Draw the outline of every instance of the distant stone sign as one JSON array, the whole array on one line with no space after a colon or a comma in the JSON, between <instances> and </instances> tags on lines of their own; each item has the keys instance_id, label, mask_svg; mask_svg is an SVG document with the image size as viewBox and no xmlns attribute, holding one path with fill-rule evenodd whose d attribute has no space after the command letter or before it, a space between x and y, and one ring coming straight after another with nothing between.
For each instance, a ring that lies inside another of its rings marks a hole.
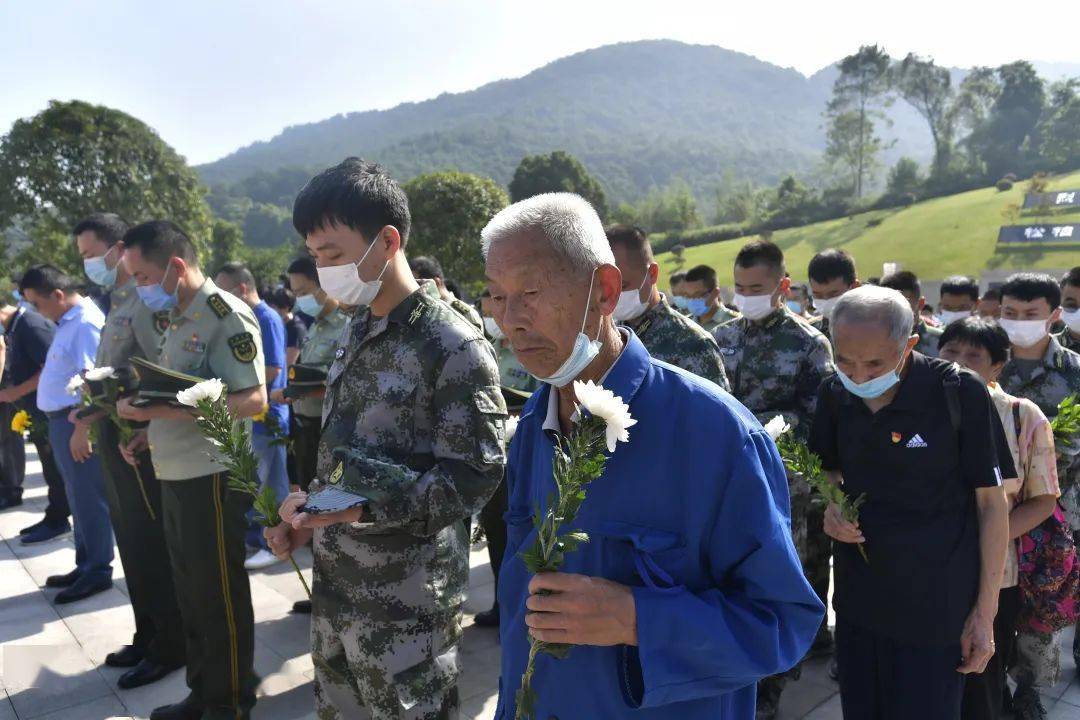
<instances>
[{"instance_id":1,"label":"distant stone sign","mask_svg":"<svg viewBox=\"0 0 1080 720\"><path fill-rule=\"evenodd\" d=\"M1042 243L1067 242L1080 243L1080 224L1050 224L1042 225L1016 226L1018 225L1002 226L999 231L998 243Z\"/></svg>"},{"instance_id":2,"label":"distant stone sign","mask_svg":"<svg viewBox=\"0 0 1080 720\"><path fill-rule=\"evenodd\" d=\"M1029 209L1041 207L1059 207L1080 206L1080 190L1069 190L1067 191L1044 193L1030 193L1025 196L1023 207L1025 209Z\"/></svg>"}]
</instances>

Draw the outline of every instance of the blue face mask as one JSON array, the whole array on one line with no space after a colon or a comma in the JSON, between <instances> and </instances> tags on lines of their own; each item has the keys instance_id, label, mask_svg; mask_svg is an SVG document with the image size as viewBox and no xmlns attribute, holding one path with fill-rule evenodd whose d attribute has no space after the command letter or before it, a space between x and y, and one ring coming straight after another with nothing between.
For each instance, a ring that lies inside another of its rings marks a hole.
<instances>
[{"instance_id":1,"label":"blue face mask","mask_svg":"<svg viewBox=\"0 0 1080 720\"><path fill-rule=\"evenodd\" d=\"M862 399L873 399L879 397L896 385L900 380L899 370L907 353L904 354L895 368L887 373L862 383L856 383L849 377L837 368L837 374L845 388L851 393Z\"/></svg>"},{"instance_id":2,"label":"blue face mask","mask_svg":"<svg viewBox=\"0 0 1080 720\"><path fill-rule=\"evenodd\" d=\"M686 309L695 317L700 317L706 314L709 310L709 306L707 300L704 298L686 298Z\"/></svg>"},{"instance_id":3,"label":"blue face mask","mask_svg":"<svg viewBox=\"0 0 1080 720\"><path fill-rule=\"evenodd\" d=\"M84 269L89 279L96 284L109 289L115 285L117 277L117 265L110 269L107 264L106 259L109 253L107 252L105 256L84 259Z\"/></svg>"},{"instance_id":4,"label":"blue face mask","mask_svg":"<svg viewBox=\"0 0 1080 720\"><path fill-rule=\"evenodd\" d=\"M678 309L683 310L687 310L687 304L688 300L685 296L675 295L672 298L673 305Z\"/></svg>"},{"instance_id":5,"label":"blue face mask","mask_svg":"<svg viewBox=\"0 0 1080 720\"><path fill-rule=\"evenodd\" d=\"M790 301L786 301L786 304L789 310L798 315L801 315L803 311L801 305L797 302L788 300Z\"/></svg>"},{"instance_id":6,"label":"blue face mask","mask_svg":"<svg viewBox=\"0 0 1080 720\"><path fill-rule=\"evenodd\" d=\"M178 304L178 282L175 290L171 293L165 290L163 286L171 265L166 270L161 283L153 285L141 286L137 286L136 290L140 298L148 308L155 312L159 312L172 309Z\"/></svg>"},{"instance_id":7,"label":"blue face mask","mask_svg":"<svg viewBox=\"0 0 1080 720\"><path fill-rule=\"evenodd\" d=\"M600 329L598 325L597 337L591 341L584 332L588 314L588 304L582 324L582 328L576 337L574 347L570 355L553 375L546 377L535 376L539 381L560 388L567 386L581 374L596 357L599 353L601 345L598 340ZM592 292L595 275L594 271L589 287L588 301L591 301Z\"/></svg>"},{"instance_id":8,"label":"blue face mask","mask_svg":"<svg viewBox=\"0 0 1080 720\"><path fill-rule=\"evenodd\" d=\"M314 294L307 294L301 296L296 299L296 309L300 312L308 315L312 317L316 317L321 313L323 305L319 303Z\"/></svg>"}]
</instances>

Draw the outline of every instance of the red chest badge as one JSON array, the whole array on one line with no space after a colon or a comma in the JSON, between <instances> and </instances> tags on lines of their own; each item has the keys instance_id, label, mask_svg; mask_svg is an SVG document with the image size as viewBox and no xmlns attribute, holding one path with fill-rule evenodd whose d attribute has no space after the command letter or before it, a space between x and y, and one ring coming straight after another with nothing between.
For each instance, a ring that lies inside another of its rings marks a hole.
<instances>
[{"instance_id":1,"label":"red chest badge","mask_svg":"<svg viewBox=\"0 0 1080 720\"><path fill-rule=\"evenodd\" d=\"M901 433L895 432L891 432L891 439L893 444L899 443L902 439Z\"/></svg>"}]
</instances>

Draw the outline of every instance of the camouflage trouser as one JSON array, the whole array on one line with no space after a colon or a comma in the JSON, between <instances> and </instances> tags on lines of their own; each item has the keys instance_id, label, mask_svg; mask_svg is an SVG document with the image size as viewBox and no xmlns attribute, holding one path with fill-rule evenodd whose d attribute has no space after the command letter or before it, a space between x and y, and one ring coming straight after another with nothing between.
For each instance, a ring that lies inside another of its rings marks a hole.
<instances>
[{"instance_id":1,"label":"camouflage trouser","mask_svg":"<svg viewBox=\"0 0 1080 720\"><path fill-rule=\"evenodd\" d=\"M1020 688L1050 689L1058 682L1060 670L1060 644L1063 631L1050 634L1038 633L1028 628L1020 628L1017 639L1015 661L1010 673Z\"/></svg>"},{"instance_id":2,"label":"camouflage trouser","mask_svg":"<svg viewBox=\"0 0 1080 720\"><path fill-rule=\"evenodd\" d=\"M811 491L806 481L800 476L789 474L788 478L791 512L791 522L792 538L808 579L813 583L810 571L808 549L808 520L811 513ZM801 662L785 673L765 678L758 683L758 706L759 716L764 716L774 709L789 679L798 680L801 675Z\"/></svg>"},{"instance_id":3,"label":"camouflage trouser","mask_svg":"<svg viewBox=\"0 0 1080 720\"><path fill-rule=\"evenodd\" d=\"M360 619L349 622L334 621L320 614L318 600L313 598L312 635L312 658L314 663L316 710L320 720L358 719L373 720L456 720L458 716L458 640L460 625L456 617L434 632L427 628L418 629L415 623L397 623L379 626ZM369 654L365 648L388 646L383 654Z\"/></svg>"},{"instance_id":4,"label":"camouflage trouser","mask_svg":"<svg viewBox=\"0 0 1080 720\"><path fill-rule=\"evenodd\" d=\"M806 577L823 604L827 607L830 583L830 560L832 553L832 539L824 532L824 522L825 504L812 502L809 506L807 522L806 552L804 558L804 566ZM828 633L828 623L826 619L819 631L819 638Z\"/></svg>"}]
</instances>

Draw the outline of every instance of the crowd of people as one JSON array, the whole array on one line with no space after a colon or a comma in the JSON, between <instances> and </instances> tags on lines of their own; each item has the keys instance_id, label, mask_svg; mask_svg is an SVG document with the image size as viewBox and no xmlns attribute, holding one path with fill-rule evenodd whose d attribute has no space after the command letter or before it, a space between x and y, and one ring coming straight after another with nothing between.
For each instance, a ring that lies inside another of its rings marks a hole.
<instances>
[{"instance_id":1,"label":"crowd of people","mask_svg":"<svg viewBox=\"0 0 1080 720\"><path fill-rule=\"evenodd\" d=\"M667 293L645 231L628 225L603 226L589 203L571 194L538 195L499 212L481 235L488 287L473 305L431 257L407 258L410 218L407 197L381 167L351 157L311 179L296 198L293 221L307 248L273 287L262 287L242 263L204 270L191 238L168 219L131 225L108 211L87 217L71 231L89 283L47 264L27 268L0 316L4 328L0 396L0 509L20 506L26 451L17 412L25 413L49 493L44 517L20 534L27 545L74 533L75 568L46 580L58 603L76 602L111 588L115 545L123 565L137 632L104 662L125 669L120 688L145 686L184 666L190 694L152 712L154 720L247 717L256 701L253 612L248 577L310 544L314 555L312 597L293 608L310 615L318 717L447 718L458 716L458 650L472 536L483 532L497 586L495 603L475 623L499 632L502 651L498 719L519 716L517 688L535 642L575 644L569 657L537 659L535 718L774 718L785 687L807 658L832 656L845 718L1046 718L1040 695L1059 679L1061 633L1077 619L1080 441L1055 433L1051 421L1080 387L1080 267L1059 278L1025 271L984 292L972 277L947 278L935 313L911 271L861 280L853 257L839 248L818 252L807 266L808 285L794 286L781 248L764 238L746 243L734 258L734 302L725 304L715 268L700 266L670 275ZM532 516L551 501L553 457L580 417L573 382L593 380L616 393L637 422L589 490L575 524L589 536L558 571L531 576L517 555L535 535ZM250 419L259 483L280 502L281 525L263 528L248 496L229 488L226 464L199 429L192 408L148 400L134 382L111 414L83 402L96 372L128 373L144 383L219 378L233 416ZM766 427L779 416L791 437L809 448L850 503L824 502L782 460ZM332 488L363 498L355 507L325 512L307 503ZM836 627L823 620L831 597Z\"/></svg>"}]
</instances>

